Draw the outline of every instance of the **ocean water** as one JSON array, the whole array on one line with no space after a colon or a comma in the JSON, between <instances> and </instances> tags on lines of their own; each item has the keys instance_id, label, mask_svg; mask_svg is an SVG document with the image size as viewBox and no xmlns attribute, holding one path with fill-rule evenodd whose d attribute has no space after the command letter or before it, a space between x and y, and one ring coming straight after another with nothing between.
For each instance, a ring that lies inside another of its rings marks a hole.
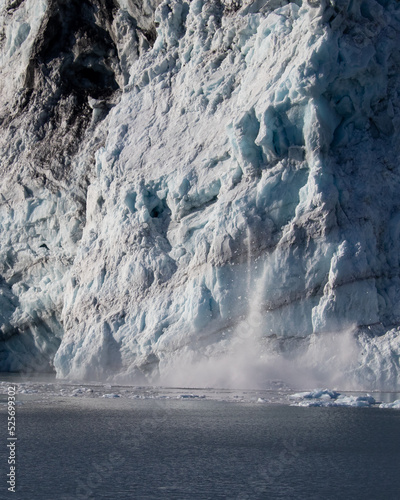
<instances>
[{"instance_id":1,"label":"ocean water","mask_svg":"<svg viewBox=\"0 0 400 500\"><path fill-rule=\"evenodd\" d=\"M178 399L174 396L155 399L89 397L69 397L46 395L40 392L18 396L22 403L17 406L16 494L6 491L7 451L6 445L7 415L3 394L0 409L0 424L4 429L0 454L1 474L0 499L48 500L119 499L123 500L256 499L373 499L398 500L400 496L400 411L375 408L310 408L292 407L286 404L257 404L250 400L243 402L224 401L187 395Z\"/></svg>"}]
</instances>

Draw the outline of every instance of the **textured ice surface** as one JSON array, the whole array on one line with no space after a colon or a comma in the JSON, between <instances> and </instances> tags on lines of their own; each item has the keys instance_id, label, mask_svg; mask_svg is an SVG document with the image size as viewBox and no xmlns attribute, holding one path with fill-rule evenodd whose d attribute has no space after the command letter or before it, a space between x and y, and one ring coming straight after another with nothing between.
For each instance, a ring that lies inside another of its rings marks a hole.
<instances>
[{"instance_id":1,"label":"textured ice surface","mask_svg":"<svg viewBox=\"0 0 400 500\"><path fill-rule=\"evenodd\" d=\"M351 407L370 407L376 404L376 399L369 394L356 396L352 395L344 395L334 391L320 389L316 389L312 391L293 394L289 396L289 400L299 400L292 403L293 406L312 407L336 407L340 406ZM380 407L386 407L383 403Z\"/></svg>"},{"instance_id":2,"label":"textured ice surface","mask_svg":"<svg viewBox=\"0 0 400 500\"><path fill-rule=\"evenodd\" d=\"M400 409L400 400L397 400L391 403L381 403L379 407L382 408L391 408Z\"/></svg>"},{"instance_id":3,"label":"textured ice surface","mask_svg":"<svg viewBox=\"0 0 400 500\"><path fill-rule=\"evenodd\" d=\"M315 390L308 392L306 392L296 393L290 396L291 398L296 399L302 398L307 399L325 399L323 400L335 399L339 397L340 393L326 389L315 389Z\"/></svg>"},{"instance_id":4,"label":"textured ice surface","mask_svg":"<svg viewBox=\"0 0 400 500\"><path fill-rule=\"evenodd\" d=\"M111 20L105 15L120 63L118 71L113 59L94 59L104 75L111 71L123 95L110 104L87 94L93 120L68 162L80 181L58 179L32 187L23 165L24 151L34 146L26 134L6 149L10 175L16 179L10 192L8 177L4 174L0 220L2 261L1 304L3 369L34 367L52 358L59 377L98 379L114 377L121 381L144 379L194 385L200 382L247 387L273 377L310 380L323 384L334 378L338 386L398 389L400 344L399 217L399 60L400 6L396 1L238 2L165 0L152 15L157 2L142 3L141 33L157 28L154 45L143 43L131 58L132 34L126 26L133 13L131 2L124 2ZM42 11L26 2L3 22L9 33L3 55L28 46ZM16 36L24 22L32 28L20 46ZM6 87L11 99L15 88Z\"/></svg>"}]
</instances>

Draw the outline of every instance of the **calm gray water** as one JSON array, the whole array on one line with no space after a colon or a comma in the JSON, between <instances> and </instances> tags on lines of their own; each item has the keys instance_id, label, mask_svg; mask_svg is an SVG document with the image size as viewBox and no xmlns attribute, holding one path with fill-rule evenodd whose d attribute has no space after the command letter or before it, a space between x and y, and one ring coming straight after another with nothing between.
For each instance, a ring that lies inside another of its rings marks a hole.
<instances>
[{"instance_id":1,"label":"calm gray water","mask_svg":"<svg viewBox=\"0 0 400 500\"><path fill-rule=\"evenodd\" d=\"M206 400L164 400L80 399L70 398L53 401L32 401L17 408L17 493L8 493L5 476L7 460L5 437L0 450L1 477L0 498L28 500L138 499L143 500L174 499L178 500L201 499L319 499L400 499L400 411L374 408L303 408L278 405L239 404ZM6 429L6 408L0 408L1 425Z\"/></svg>"}]
</instances>

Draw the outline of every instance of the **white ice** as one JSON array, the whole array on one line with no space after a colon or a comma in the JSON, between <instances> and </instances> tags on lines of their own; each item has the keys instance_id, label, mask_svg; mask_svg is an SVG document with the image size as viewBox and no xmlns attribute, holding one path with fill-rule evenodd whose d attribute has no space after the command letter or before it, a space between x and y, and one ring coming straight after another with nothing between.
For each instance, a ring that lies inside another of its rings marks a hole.
<instances>
[{"instance_id":1,"label":"white ice","mask_svg":"<svg viewBox=\"0 0 400 500\"><path fill-rule=\"evenodd\" d=\"M127 59L126 80L121 100L99 126L108 134L104 145L98 149L86 196L86 217L79 220L73 198L74 186L68 186L69 197L36 187L31 194L16 184L0 206L1 253L6 284L1 284L2 319L8 330L24 324L34 332L31 346L23 335L4 338L6 356L2 369L35 364L40 357L53 360L58 377L93 380L162 382L168 379L184 386L223 380L234 382L249 373L243 384L261 384L257 377L282 378L282 365L294 379L298 373L325 385L324 373L345 379L350 387L399 390L400 320L400 225L398 148L400 131L399 61L400 6L396 1L330 2L244 2L238 13L228 8L231 2L164 0L155 13L158 34L154 47L136 60ZM27 1L20 18L5 22L10 32L3 50L4 64L11 60L10 51L28 51L44 5ZM83 145L73 168L85 165ZM14 147L29 147L29 137ZM23 281L18 278L18 270L27 268Z\"/></svg>"}]
</instances>

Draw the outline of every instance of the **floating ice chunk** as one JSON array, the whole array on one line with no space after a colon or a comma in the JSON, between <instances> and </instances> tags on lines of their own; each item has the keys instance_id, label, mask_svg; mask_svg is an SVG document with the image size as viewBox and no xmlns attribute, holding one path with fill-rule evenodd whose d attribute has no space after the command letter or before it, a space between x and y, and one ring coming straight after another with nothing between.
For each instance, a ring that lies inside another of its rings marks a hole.
<instances>
[{"instance_id":1,"label":"floating ice chunk","mask_svg":"<svg viewBox=\"0 0 400 500\"><path fill-rule=\"evenodd\" d=\"M335 405L338 406L364 407L370 407L370 406L375 404L375 400L372 396L366 395L368 396L346 396L342 395L335 401Z\"/></svg>"},{"instance_id":2,"label":"floating ice chunk","mask_svg":"<svg viewBox=\"0 0 400 500\"><path fill-rule=\"evenodd\" d=\"M182 394L177 397L177 399L201 399L205 398L205 395L201 396L193 394Z\"/></svg>"},{"instance_id":3,"label":"floating ice chunk","mask_svg":"<svg viewBox=\"0 0 400 500\"><path fill-rule=\"evenodd\" d=\"M117 398L122 397L118 394L105 394L101 397L106 398Z\"/></svg>"},{"instance_id":4,"label":"floating ice chunk","mask_svg":"<svg viewBox=\"0 0 400 500\"><path fill-rule=\"evenodd\" d=\"M289 399L299 399L299 403L293 403L292 406L311 407L327 407L338 406L361 407L369 407L377 403L374 398L368 394L364 396L341 395L339 392L319 389L315 389L314 391L298 393L289 396Z\"/></svg>"},{"instance_id":5,"label":"floating ice chunk","mask_svg":"<svg viewBox=\"0 0 400 500\"><path fill-rule=\"evenodd\" d=\"M72 397L76 397L80 395L82 395L87 391L83 388L76 388L78 389L74 389L71 394Z\"/></svg>"},{"instance_id":6,"label":"floating ice chunk","mask_svg":"<svg viewBox=\"0 0 400 500\"><path fill-rule=\"evenodd\" d=\"M298 406L309 407L316 406L320 407L343 406L363 408L369 408L376 403L375 399L368 394L365 396L349 396L341 395L337 393L335 398L331 398L326 394L322 394L322 397L314 398L307 396L311 393L300 393L296 395L291 396L292 399L294 396L299 397L303 399L297 403L294 403L290 406ZM305 394L305 396L300 396L300 394Z\"/></svg>"},{"instance_id":7,"label":"floating ice chunk","mask_svg":"<svg viewBox=\"0 0 400 500\"><path fill-rule=\"evenodd\" d=\"M400 409L400 399L397 400L391 403L381 403L379 406L379 408L389 408Z\"/></svg>"},{"instance_id":8,"label":"floating ice chunk","mask_svg":"<svg viewBox=\"0 0 400 500\"><path fill-rule=\"evenodd\" d=\"M289 396L290 399L298 399L302 398L309 399L319 399L317 398L325 399L335 399L339 397L340 393L326 389L315 389L309 392L303 392L294 394Z\"/></svg>"}]
</instances>

